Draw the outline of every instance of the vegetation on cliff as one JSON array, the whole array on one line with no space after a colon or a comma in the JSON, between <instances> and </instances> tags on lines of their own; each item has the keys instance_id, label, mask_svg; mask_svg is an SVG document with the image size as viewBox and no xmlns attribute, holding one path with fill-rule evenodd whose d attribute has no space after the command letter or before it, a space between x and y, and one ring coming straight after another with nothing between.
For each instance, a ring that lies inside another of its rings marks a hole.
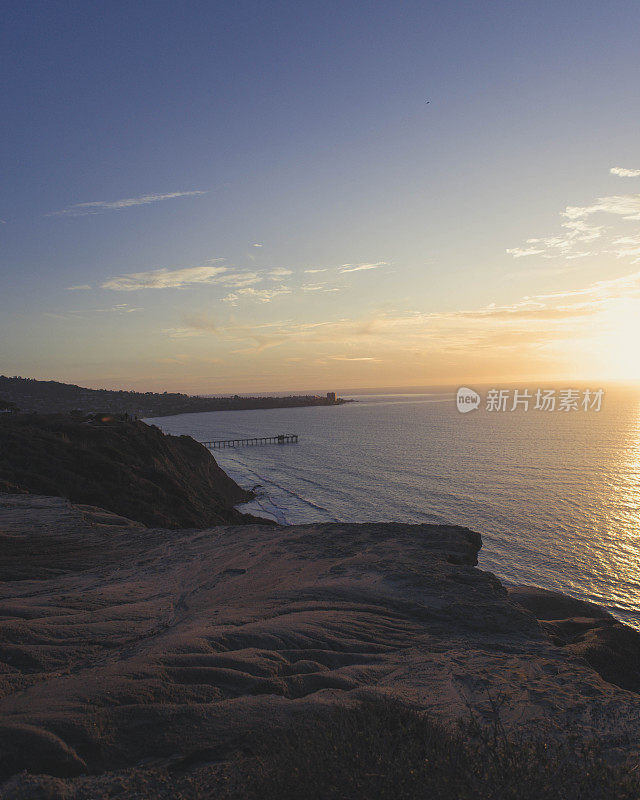
<instances>
[{"instance_id":1,"label":"vegetation on cliff","mask_svg":"<svg viewBox=\"0 0 640 800\"><path fill-rule=\"evenodd\" d=\"M307 800L426 800L610 800L636 800L640 792L640 777L624 768L610 764L597 741L588 742L566 731L551 741L544 737L524 737L504 731L497 712L492 725L481 725L472 718L450 727L396 702L372 699L352 708L337 708L329 717L310 719L284 732L276 739L264 737L246 758L239 757L225 781L227 792L215 796L229 798L296 800L303 797ZM245 787L241 793L233 792L233 784Z\"/></svg>"},{"instance_id":2,"label":"vegetation on cliff","mask_svg":"<svg viewBox=\"0 0 640 800\"><path fill-rule=\"evenodd\" d=\"M250 499L251 494L240 487L219 467L209 451L190 437L165 435L157 428L138 421L89 422L62 415L19 415L0 416L0 491L33 493L67 498L76 503L98 506L149 526L176 528L206 527L223 523L255 522L256 518L237 512L233 506Z\"/></svg>"}]
</instances>

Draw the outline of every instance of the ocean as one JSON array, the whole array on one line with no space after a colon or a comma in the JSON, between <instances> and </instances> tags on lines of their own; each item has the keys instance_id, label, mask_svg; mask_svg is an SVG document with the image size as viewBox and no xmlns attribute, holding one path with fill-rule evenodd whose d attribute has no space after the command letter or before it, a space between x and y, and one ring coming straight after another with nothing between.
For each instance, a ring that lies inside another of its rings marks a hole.
<instances>
[{"instance_id":1,"label":"ocean","mask_svg":"<svg viewBox=\"0 0 640 800\"><path fill-rule=\"evenodd\" d=\"M214 451L215 460L241 485L256 492L256 500L240 509L288 524L324 522L395 522L459 524L480 532L484 541L478 564L507 583L534 585L598 603L623 621L640 629L640 390L606 390L600 410L540 411L520 404L516 411L487 411L484 397L479 409L463 414L457 410L454 393L353 395L355 402L339 406L189 414L147 420L169 434L187 434L200 441L294 433L300 436L299 444L247 447Z\"/></svg>"}]
</instances>

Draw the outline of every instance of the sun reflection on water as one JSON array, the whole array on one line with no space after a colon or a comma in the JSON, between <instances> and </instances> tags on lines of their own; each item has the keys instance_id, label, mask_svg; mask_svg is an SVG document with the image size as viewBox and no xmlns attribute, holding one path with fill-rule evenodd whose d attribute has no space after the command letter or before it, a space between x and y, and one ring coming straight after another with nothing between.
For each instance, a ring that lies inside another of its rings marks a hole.
<instances>
[{"instance_id":1,"label":"sun reflection on water","mask_svg":"<svg viewBox=\"0 0 640 800\"><path fill-rule=\"evenodd\" d=\"M609 575L611 599L616 607L637 615L640 608L640 401L635 404L634 413L627 416L627 423L621 430L619 461L611 466L607 489L603 493L600 510L607 541L603 543L605 547L597 547L601 570Z\"/></svg>"}]
</instances>

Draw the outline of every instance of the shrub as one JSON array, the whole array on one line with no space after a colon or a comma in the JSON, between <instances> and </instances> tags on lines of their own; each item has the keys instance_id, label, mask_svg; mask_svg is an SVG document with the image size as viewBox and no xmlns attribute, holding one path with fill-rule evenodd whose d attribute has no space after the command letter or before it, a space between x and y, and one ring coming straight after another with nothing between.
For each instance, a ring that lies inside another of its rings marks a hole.
<instances>
[{"instance_id":1,"label":"shrub","mask_svg":"<svg viewBox=\"0 0 640 800\"><path fill-rule=\"evenodd\" d=\"M609 763L598 743L586 743L567 733L553 740L509 737L498 724L490 730L471 721L452 729L398 704L384 701L369 701L355 708L338 710L326 717L310 720L267 743L258 744L254 756L239 763L232 797L257 799L306 800L558 800L627 800L640 797L640 783L635 773Z\"/></svg>"}]
</instances>

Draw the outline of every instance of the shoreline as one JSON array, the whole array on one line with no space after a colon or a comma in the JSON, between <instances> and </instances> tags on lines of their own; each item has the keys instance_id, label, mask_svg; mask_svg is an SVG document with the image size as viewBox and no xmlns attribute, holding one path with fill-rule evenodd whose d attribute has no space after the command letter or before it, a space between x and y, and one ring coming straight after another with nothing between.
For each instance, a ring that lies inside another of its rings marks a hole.
<instances>
[{"instance_id":1,"label":"shoreline","mask_svg":"<svg viewBox=\"0 0 640 800\"><path fill-rule=\"evenodd\" d=\"M232 468L227 464L221 464L227 454L221 452L222 458L217 459L226 473L243 488L256 494L255 499L235 505L238 511L271 519L280 525L290 526L333 523L346 525L357 524L368 524L364 521L357 522L336 519L330 515L324 520L305 520L287 521L287 515L290 511L287 505L278 505L266 489L263 494L267 498L266 503L261 502L260 493L255 490L270 482L268 477L252 472L251 480L246 480L246 472ZM573 600L577 603L586 603L602 609L621 624L640 632L640 623L639 612L631 612L612 603L607 604L590 598L583 590L566 587L559 588L551 583L535 582L523 582L515 577L508 578L488 566L483 566L483 553L486 549L486 542L479 552L479 566L496 574L496 576L507 589L525 586L551 593L557 593ZM320 509L314 502L276 484L270 484L276 488L285 492L289 491L296 499L301 500L312 509ZM401 520L385 520L379 524L418 524L416 523L405 523ZM471 528L475 530L481 526L472 524ZM447 524L446 522L438 523L428 522L424 524Z\"/></svg>"}]
</instances>

